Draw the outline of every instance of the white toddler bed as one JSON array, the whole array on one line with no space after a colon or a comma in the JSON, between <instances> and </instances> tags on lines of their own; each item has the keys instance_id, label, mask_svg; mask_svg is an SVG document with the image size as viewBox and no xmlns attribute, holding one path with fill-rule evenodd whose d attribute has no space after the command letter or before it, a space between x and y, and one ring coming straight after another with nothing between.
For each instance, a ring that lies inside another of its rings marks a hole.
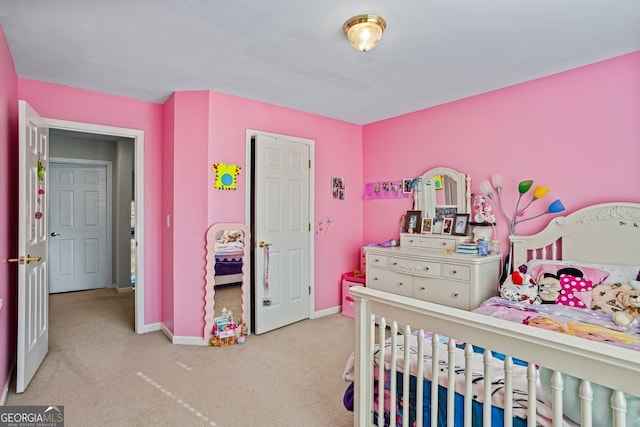
<instances>
[{"instance_id":1,"label":"white toddler bed","mask_svg":"<svg viewBox=\"0 0 640 427\"><path fill-rule=\"evenodd\" d=\"M355 302L356 347L354 365L354 426L380 425L483 426L505 425L550 426L640 426L640 328L636 322L622 332L611 331L611 336L623 338L616 345L584 339L591 332L566 334L473 312L469 312L363 287L351 287L350 292ZM533 260L559 260L629 266L636 271L640 268L640 203L607 203L584 208L565 217L555 217L543 231L533 236L511 236L515 267ZM574 317L567 324L588 324L588 320ZM385 342L384 353L376 343ZM530 310L526 305L518 305L521 311ZM588 317L586 309L578 314ZM493 309L484 307L484 312L488 313ZM382 353L385 361L380 363Z\"/></svg>"}]
</instances>

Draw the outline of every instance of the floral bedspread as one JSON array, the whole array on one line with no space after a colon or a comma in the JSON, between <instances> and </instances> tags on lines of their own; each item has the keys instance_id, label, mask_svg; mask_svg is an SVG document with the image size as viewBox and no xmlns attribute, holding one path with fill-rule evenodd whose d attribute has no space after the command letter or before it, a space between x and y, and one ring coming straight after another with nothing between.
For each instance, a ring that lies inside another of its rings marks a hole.
<instances>
[{"instance_id":1,"label":"floral bedspread","mask_svg":"<svg viewBox=\"0 0 640 427\"><path fill-rule=\"evenodd\" d=\"M640 351L640 327L637 322L625 328L617 325L612 321L611 315L591 310L552 304L533 305L514 302L498 297L493 297L481 304L474 312L497 318L516 322L580 337L595 341L605 342L614 345Z\"/></svg>"}]
</instances>

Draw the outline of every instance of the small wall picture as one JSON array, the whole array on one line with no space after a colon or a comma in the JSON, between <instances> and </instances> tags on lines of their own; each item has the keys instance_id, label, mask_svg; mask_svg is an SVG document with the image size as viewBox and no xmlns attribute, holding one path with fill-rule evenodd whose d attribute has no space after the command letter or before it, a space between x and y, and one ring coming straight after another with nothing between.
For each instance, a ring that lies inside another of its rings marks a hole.
<instances>
[{"instance_id":1,"label":"small wall picture","mask_svg":"<svg viewBox=\"0 0 640 427\"><path fill-rule=\"evenodd\" d=\"M442 234L451 234L452 232L454 219L452 218L443 218Z\"/></svg>"},{"instance_id":2,"label":"small wall picture","mask_svg":"<svg viewBox=\"0 0 640 427\"><path fill-rule=\"evenodd\" d=\"M422 212L418 210L412 210L406 212L403 230L403 232L408 233L420 233L421 229L421 218Z\"/></svg>"},{"instance_id":3,"label":"small wall picture","mask_svg":"<svg viewBox=\"0 0 640 427\"><path fill-rule=\"evenodd\" d=\"M421 233L425 234L432 233L433 231L433 226L434 222L432 217L427 217L422 219L422 226Z\"/></svg>"},{"instance_id":4,"label":"small wall picture","mask_svg":"<svg viewBox=\"0 0 640 427\"><path fill-rule=\"evenodd\" d=\"M411 193L412 191L412 187L411 189L412 183L412 179L410 178L404 178L402 181L402 189L403 193Z\"/></svg>"},{"instance_id":5,"label":"small wall picture","mask_svg":"<svg viewBox=\"0 0 640 427\"><path fill-rule=\"evenodd\" d=\"M451 234L461 236L467 235L468 231L469 219L469 214L455 214L453 222L453 230Z\"/></svg>"},{"instance_id":6,"label":"small wall picture","mask_svg":"<svg viewBox=\"0 0 640 427\"><path fill-rule=\"evenodd\" d=\"M331 178L332 182L332 198L335 200L345 200L345 188L344 181L343 177L334 176Z\"/></svg>"}]
</instances>

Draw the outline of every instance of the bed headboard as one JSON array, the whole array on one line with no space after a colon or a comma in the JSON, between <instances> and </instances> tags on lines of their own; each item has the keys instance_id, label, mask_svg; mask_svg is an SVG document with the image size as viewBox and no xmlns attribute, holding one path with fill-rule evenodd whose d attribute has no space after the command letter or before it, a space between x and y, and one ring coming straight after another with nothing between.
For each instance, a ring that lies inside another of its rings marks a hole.
<instances>
[{"instance_id":1,"label":"bed headboard","mask_svg":"<svg viewBox=\"0 0 640 427\"><path fill-rule=\"evenodd\" d=\"M543 231L531 236L509 236L513 246L513 265L518 266L532 259L568 260L609 264L640 265L640 203L615 202L593 205L576 211L566 216L554 217Z\"/></svg>"}]
</instances>

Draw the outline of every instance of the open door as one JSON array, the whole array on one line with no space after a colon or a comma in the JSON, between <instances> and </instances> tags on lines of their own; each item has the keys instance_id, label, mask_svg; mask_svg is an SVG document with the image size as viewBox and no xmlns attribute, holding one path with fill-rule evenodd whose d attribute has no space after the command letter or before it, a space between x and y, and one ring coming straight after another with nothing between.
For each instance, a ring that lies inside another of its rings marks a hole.
<instances>
[{"instance_id":1,"label":"open door","mask_svg":"<svg viewBox=\"0 0 640 427\"><path fill-rule=\"evenodd\" d=\"M256 195L254 218L254 230L257 246L254 251L255 285L255 333L260 334L310 317L310 296L311 292L310 255L311 230L310 223L310 145L266 135L257 135L254 143L255 159L255 173L254 178Z\"/></svg>"},{"instance_id":2,"label":"open door","mask_svg":"<svg viewBox=\"0 0 640 427\"><path fill-rule=\"evenodd\" d=\"M26 102L21 100L19 106L19 214L18 257L9 261L18 263L18 319L16 392L20 393L24 391L48 352L48 321L47 244L48 186L47 177L49 145L48 140L48 128L45 122Z\"/></svg>"}]
</instances>

